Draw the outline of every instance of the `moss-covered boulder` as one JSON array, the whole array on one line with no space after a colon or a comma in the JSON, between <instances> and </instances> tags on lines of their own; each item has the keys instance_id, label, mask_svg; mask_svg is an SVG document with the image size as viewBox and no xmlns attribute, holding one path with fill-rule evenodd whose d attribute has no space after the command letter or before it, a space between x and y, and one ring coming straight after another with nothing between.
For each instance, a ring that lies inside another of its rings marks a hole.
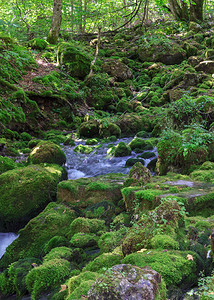
<instances>
[{"instance_id":1,"label":"moss-covered boulder","mask_svg":"<svg viewBox=\"0 0 214 300\"><path fill-rule=\"evenodd\" d=\"M134 295L135 299L146 299L150 300L155 299L166 299L166 290L165 285L161 278L160 274L148 267L142 268L128 264L121 264L113 266L110 270L107 270L105 274L98 278L92 286L87 295L89 300L111 300L128 299L132 299Z\"/></svg>"},{"instance_id":2,"label":"moss-covered boulder","mask_svg":"<svg viewBox=\"0 0 214 300\"><path fill-rule=\"evenodd\" d=\"M58 186L58 190L57 194L58 202L64 203L72 207L85 208L93 204L95 204L105 200L109 201L117 205L118 202L122 197L120 189L121 189L121 183L116 181L120 179L120 175L116 180L112 182L111 179L108 179L108 176L101 176L97 178L80 178L82 179L64 181L60 182Z\"/></svg>"},{"instance_id":3,"label":"moss-covered boulder","mask_svg":"<svg viewBox=\"0 0 214 300\"><path fill-rule=\"evenodd\" d=\"M11 158L7 157L0 156L0 174L1 174L9 170L15 169L17 166L17 165Z\"/></svg>"},{"instance_id":4,"label":"moss-covered boulder","mask_svg":"<svg viewBox=\"0 0 214 300\"><path fill-rule=\"evenodd\" d=\"M33 39L28 42L28 46L29 46L33 49L39 50L41 51L46 49L49 43L46 40L38 38L35 38Z\"/></svg>"},{"instance_id":5,"label":"moss-covered boulder","mask_svg":"<svg viewBox=\"0 0 214 300\"><path fill-rule=\"evenodd\" d=\"M79 146L78 144L78 146L74 148L74 152L86 154L88 154L92 152L93 152L93 148L91 146L85 145L80 144Z\"/></svg>"},{"instance_id":6,"label":"moss-covered boulder","mask_svg":"<svg viewBox=\"0 0 214 300\"><path fill-rule=\"evenodd\" d=\"M132 71L130 70L128 66L123 63L119 60L113 59L106 59L104 62L102 67L104 71L110 75L110 76L115 77L116 81L122 82L128 79L132 79L133 77Z\"/></svg>"},{"instance_id":7,"label":"moss-covered boulder","mask_svg":"<svg viewBox=\"0 0 214 300\"><path fill-rule=\"evenodd\" d=\"M121 115L119 119L116 122L116 124L120 127L121 131L122 134L127 135L131 135L135 134L144 128L143 127L142 119L138 114L132 113L126 113L122 115Z\"/></svg>"},{"instance_id":8,"label":"moss-covered boulder","mask_svg":"<svg viewBox=\"0 0 214 300\"><path fill-rule=\"evenodd\" d=\"M121 157L130 155L131 153L131 148L123 142L119 142L113 150L113 156L117 157Z\"/></svg>"},{"instance_id":9,"label":"moss-covered boulder","mask_svg":"<svg viewBox=\"0 0 214 300\"><path fill-rule=\"evenodd\" d=\"M36 217L31 220L24 228L19 231L19 237L7 248L6 252L2 258L0 262L0 267L6 267L11 263L20 259L24 258L35 257L39 258L43 254L43 250L48 242L50 240L55 236L59 236L66 237L69 232L69 226L76 216L74 212L64 205L58 204L52 202Z\"/></svg>"},{"instance_id":10,"label":"moss-covered boulder","mask_svg":"<svg viewBox=\"0 0 214 300\"><path fill-rule=\"evenodd\" d=\"M182 224L183 218L182 209L178 204L176 200L172 200L169 196L169 199L166 198L162 203L153 210L145 212L141 219L132 227L130 229L126 236L122 242L122 251L124 255L129 255L127 254L133 253L142 249L151 247L150 243L153 237L159 234L165 234L169 235L173 237L178 230L180 224ZM136 214L138 211L136 208Z\"/></svg>"},{"instance_id":11,"label":"moss-covered boulder","mask_svg":"<svg viewBox=\"0 0 214 300\"><path fill-rule=\"evenodd\" d=\"M63 259L54 259L52 260L46 261L41 265L37 267L32 269L27 275L26 278L26 282L27 288L31 295L31 299L34 300L39 298L39 296L45 292L53 291L56 287L58 287L60 283L63 283L69 276L70 270L70 264L67 260Z\"/></svg>"},{"instance_id":12,"label":"moss-covered boulder","mask_svg":"<svg viewBox=\"0 0 214 300\"><path fill-rule=\"evenodd\" d=\"M38 143L36 147L32 150L28 158L28 162L31 164L50 163L54 164L63 165L66 161L66 157L64 153L59 146L52 142L46 141L47 142L42 142Z\"/></svg>"},{"instance_id":13,"label":"moss-covered boulder","mask_svg":"<svg viewBox=\"0 0 214 300\"><path fill-rule=\"evenodd\" d=\"M172 285L178 286L182 284L185 286L190 286L197 282L197 256L195 252L189 251L181 251L171 250L167 251L157 250L150 250L144 252L134 253L127 256L122 260L123 263L135 265L139 267L143 267L148 266L154 270L160 273L166 283L167 288Z\"/></svg>"},{"instance_id":14,"label":"moss-covered boulder","mask_svg":"<svg viewBox=\"0 0 214 300\"><path fill-rule=\"evenodd\" d=\"M80 233L78 232L85 233L96 233L103 230L104 231L106 230L105 225L105 221L103 220L96 219L92 219L80 217L78 217L72 222L70 226L71 234Z\"/></svg>"},{"instance_id":15,"label":"moss-covered boulder","mask_svg":"<svg viewBox=\"0 0 214 300\"><path fill-rule=\"evenodd\" d=\"M79 133L81 137L91 138L100 136L99 135L99 122L96 120L90 120L86 122L84 122L82 123L79 129Z\"/></svg>"},{"instance_id":16,"label":"moss-covered boulder","mask_svg":"<svg viewBox=\"0 0 214 300\"><path fill-rule=\"evenodd\" d=\"M101 138L111 137L112 136L116 136L118 139L121 135L121 131L120 127L113 123L103 124L102 122L99 127L99 134Z\"/></svg>"},{"instance_id":17,"label":"moss-covered boulder","mask_svg":"<svg viewBox=\"0 0 214 300\"><path fill-rule=\"evenodd\" d=\"M57 60L59 64L64 66L69 74L73 77L76 77L80 79L83 79L89 74L91 61L92 60L88 54L82 51L75 46L75 45L67 43L62 43L58 46L57 53Z\"/></svg>"},{"instance_id":18,"label":"moss-covered boulder","mask_svg":"<svg viewBox=\"0 0 214 300\"><path fill-rule=\"evenodd\" d=\"M140 186L145 185L145 184L150 182L151 178L151 174L149 169L143 166L144 165L140 162L136 162L130 170L129 173L129 178L126 180L125 185L128 186L130 185L135 186Z\"/></svg>"},{"instance_id":19,"label":"moss-covered boulder","mask_svg":"<svg viewBox=\"0 0 214 300\"><path fill-rule=\"evenodd\" d=\"M41 210L47 205L47 203L55 199L57 184L61 174L55 173L55 169L51 172L43 167L38 165L33 165L23 168L19 168L8 171L0 175L0 223L1 230L15 230L25 224Z\"/></svg>"},{"instance_id":20,"label":"moss-covered boulder","mask_svg":"<svg viewBox=\"0 0 214 300\"><path fill-rule=\"evenodd\" d=\"M144 142L146 141L140 138L135 138L129 143L129 147L134 151L137 149L142 150L142 152L145 148L147 144L148 143Z\"/></svg>"},{"instance_id":21,"label":"moss-covered boulder","mask_svg":"<svg viewBox=\"0 0 214 300\"><path fill-rule=\"evenodd\" d=\"M76 299L81 299L82 296L87 296L87 292L88 292L92 285L99 276L101 274L99 274L95 272L85 271L76 276L74 276L69 279L67 284L68 288L68 295L67 299L69 300Z\"/></svg>"},{"instance_id":22,"label":"moss-covered boulder","mask_svg":"<svg viewBox=\"0 0 214 300\"><path fill-rule=\"evenodd\" d=\"M100 255L99 256L89 263L88 262L87 266L82 270L87 271L102 273L107 269L105 268L110 268L115 265L121 263L122 256L121 256L117 254L109 253L105 253Z\"/></svg>"}]
</instances>

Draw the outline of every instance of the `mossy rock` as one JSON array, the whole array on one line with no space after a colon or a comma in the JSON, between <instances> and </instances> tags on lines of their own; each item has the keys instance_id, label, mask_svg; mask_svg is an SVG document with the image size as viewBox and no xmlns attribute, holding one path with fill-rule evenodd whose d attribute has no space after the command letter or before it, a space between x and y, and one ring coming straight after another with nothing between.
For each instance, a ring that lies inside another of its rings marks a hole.
<instances>
[{"instance_id":1,"label":"mossy rock","mask_svg":"<svg viewBox=\"0 0 214 300\"><path fill-rule=\"evenodd\" d=\"M28 44L32 49L41 50L39 51L44 50L47 48L47 47L49 43L45 40L43 39L35 38L31 40L28 43Z\"/></svg>"},{"instance_id":2,"label":"mossy rock","mask_svg":"<svg viewBox=\"0 0 214 300\"><path fill-rule=\"evenodd\" d=\"M89 300L96 300L100 299L111 300L128 299L132 299L134 294L137 299L162 299L162 300L166 299L166 289L164 281L161 278L160 274L148 267L142 268L128 264L120 264L114 266L110 269L106 271L107 272L97 279L90 290L87 295Z\"/></svg>"},{"instance_id":3,"label":"mossy rock","mask_svg":"<svg viewBox=\"0 0 214 300\"><path fill-rule=\"evenodd\" d=\"M116 247L120 246L121 242L123 238L127 232L127 228L123 227L120 227L122 228L116 231L112 231L104 233L99 239L98 243L101 253L109 253L113 251Z\"/></svg>"},{"instance_id":4,"label":"mossy rock","mask_svg":"<svg viewBox=\"0 0 214 300\"><path fill-rule=\"evenodd\" d=\"M150 182L151 178L151 174L149 169L143 166L144 165L140 162L136 162L130 170L129 173L129 177L126 181L124 185L126 186L129 185L136 186L140 186L144 185L149 182Z\"/></svg>"},{"instance_id":5,"label":"mossy rock","mask_svg":"<svg viewBox=\"0 0 214 300\"><path fill-rule=\"evenodd\" d=\"M85 271L89 271L93 272L102 273L107 269L117 264L121 263L121 261L122 257L120 255L116 255L111 253L105 253L100 255L92 261L87 264L87 266L82 270Z\"/></svg>"},{"instance_id":6,"label":"mossy rock","mask_svg":"<svg viewBox=\"0 0 214 300\"><path fill-rule=\"evenodd\" d=\"M195 252L187 251L181 251L171 250L164 252L161 250L150 250L143 253L134 253L127 256L122 260L122 263L131 264L141 267L149 266L153 269L160 273L166 283L167 288L172 285L179 286L183 284L187 286L197 283L197 256ZM193 259L187 259L189 254Z\"/></svg>"},{"instance_id":7,"label":"mossy rock","mask_svg":"<svg viewBox=\"0 0 214 300\"><path fill-rule=\"evenodd\" d=\"M140 162L142 165L146 162L142 159L138 158L129 158L126 162L125 167L131 167L137 163L138 162Z\"/></svg>"},{"instance_id":8,"label":"mossy rock","mask_svg":"<svg viewBox=\"0 0 214 300\"><path fill-rule=\"evenodd\" d=\"M145 140L144 140L140 138L134 138L129 144L129 146L134 152L136 148L137 149L144 150L147 144L146 144Z\"/></svg>"},{"instance_id":9,"label":"mossy rock","mask_svg":"<svg viewBox=\"0 0 214 300\"><path fill-rule=\"evenodd\" d=\"M137 209L138 211L142 212L146 210L150 210L153 209L160 204L160 195L163 194L163 191L150 189L144 190L142 188L142 190L137 187L126 187L121 190L125 204L126 210L130 212L132 212Z\"/></svg>"},{"instance_id":10,"label":"mossy rock","mask_svg":"<svg viewBox=\"0 0 214 300\"><path fill-rule=\"evenodd\" d=\"M54 260L46 261L41 265L31 270L26 277L26 284L27 288L31 295L31 299L34 300L39 298L44 292L48 292L53 290L66 280L69 276L70 270L70 264L67 260L63 259L52 259Z\"/></svg>"},{"instance_id":11,"label":"mossy rock","mask_svg":"<svg viewBox=\"0 0 214 300\"><path fill-rule=\"evenodd\" d=\"M197 181L210 182L214 184L214 170L212 169L210 170L197 170L193 171L190 175L190 177Z\"/></svg>"},{"instance_id":12,"label":"mossy rock","mask_svg":"<svg viewBox=\"0 0 214 300\"><path fill-rule=\"evenodd\" d=\"M131 148L123 142L119 142L116 146L113 151L113 156L118 157L129 156L131 153Z\"/></svg>"},{"instance_id":13,"label":"mossy rock","mask_svg":"<svg viewBox=\"0 0 214 300\"><path fill-rule=\"evenodd\" d=\"M150 242L150 246L154 249L161 249L174 250L178 250L179 246L179 243L174 239L171 236L162 234L158 234L153 237Z\"/></svg>"},{"instance_id":14,"label":"mossy rock","mask_svg":"<svg viewBox=\"0 0 214 300\"><path fill-rule=\"evenodd\" d=\"M43 250L48 241L55 236L59 236L66 237L69 232L69 226L76 216L75 212L71 210L67 207L63 205L52 202L36 217L30 220L30 221L24 228L19 231L19 237L7 248L6 252L2 258L0 262L0 267L6 267L11 263L20 259L25 258L25 259L33 257L40 258L43 252Z\"/></svg>"},{"instance_id":15,"label":"mossy rock","mask_svg":"<svg viewBox=\"0 0 214 300\"><path fill-rule=\"evenodd\" d=\"M101 123L99 127L99 134L101 138L111 137L112 136L116 136L118 139L121 135L121 131L120 127L113 123L108 123L107 125L102 123Z\"/></svg>"},{"instance_id":16,"label":"mossy rock","mask_svg":"<svg viewBox=\"0 0 214 300\"><path fill-rule=\"evenodd\" d=\"M62 43L58 46L57 53L57 60L59 64L64 66L66 70L72 77L76 77L83 80L89 73L90 71L91 58L88 54L84 53L80 50L74 45L67 43Z\"/></svg>"},{"instance_id":17,"label":"mossy rock","mask_svg":"<svg viewBox=\"0 0 214 300\"><path fill-rule=\"evenodd\" d=\"M154 152L150 152L146 151L147 152L142 153L139 157L146 159L148 159L156 156Z\"/></svg>"},{"instance_id":18,"label":"mossy rock","mask_svg":"<svg viewBox=\"0 0 214 300\"><path fill-rule=\"evenodd\" d=\"M91 178L86 178L74 180L62 181L58 186L58 190L57 194L58 202L61 202L72 207L80 208L84 209L92 205L106 200L111 202L116 205L121 198L122 197L120 189L122 184L115 182L111 182L111 179L108 179L108 177L102 176L103 177Z\"/></svg>"},{"instance_id":19,"label":"mossy rock","mask_svg":"<svg viewBox=\"0 0 214 300\"><path fill-rule=\"evenodd\" d=\"M105 60L102 67L104 71L110 75L110 76L115 77L116 81L122 81L122 82L129 79L132 79L133 77L132 71L130 70L128 66L127 66L119 60L113 59L108 59L106 60Z\"/></svg>"},{"instance_id":20,"label":"mossy rock","mask_svg":"<svg viewBox=\"0 0 214 300\"><path fill-rule=\"evenodd\" d=\"M126 236L122 241L122 251L124 255L129 255L127 254L133 253L142 249L150 247L150 242L153 237L158 234L166 234L172 236L177 232L180 225L182 225L183 219L181 208L176 201L171 198L167 199L163 202L152 211L144 211L144 214L138 222L132 227L130 229ZM138 207L136 203L135 210L132 208L134 212L138 214ZM150 191L150 197L152 194L153 190Z\"/></svg>"},{"instance_id":21,"label":"mossy rock","mask_svg":"<svg viewBox=\"0 0 214 300\"><path fill-rule=\"evenodd\" d=\"M95 272L85 271L76 276L74 276L69 279L67 284L68 288L68 295L67 299L69 300L76 299L81 299L81 295L87 295L87 293L94 282L99 276L100 274Z\"/></svg>"},{"instance_id":22,"label":"mossy rock","mask_svg":"<svg viewBox=\"0 0 214 300\"><path fill-rule=\"evenodd\" d=\"M95 234L83 233L76 233L71 237L70 242L70 243L72 247L86 249L86 248L95 249L97 248L97 244L98 238Z\"/></svg>"},{"instance_id":23,"label":"mossy rock","mask_svg":"<svg viewBox=\"0 0 214 300\"><path fill-rule=\"evenodd\" d=\"M27 289L25 281L27 274L33 269L35 265L40 264L41 260L34 258L30 258L26 259L21 259L11 264L8 269L5 273L5 277L4 277L7 282L3 282L3 278L0 278L1 279L0 288L0 292L4 295L11 295L12 293L16 293L16 296L19 297L23 296L27 293ZM10 285L10 292L6 287L7 283ZM3 283L3 285L1 288L1 283Z\"/></svg>"},{"instance_id":24,"label":"mossy rock","mask_svg":"<svg viewBox=\"0 0 214 300\"><path fill-rule=\"evenodd\" d=\"M85 154L89 154L89 153L93 152L93 148L87 145L83 145L82 144L78 145L78 146L74 148L74 152Z\"/></svg>"},{"instance_id":25,"label":"mossy rock","mask_svg":"<svg viewBox=\"0 0 214 300\"><path fill-rule=\"evenodd\" d=\"M9 170L12 170L16 168L17 166L17 165L11 158L7 157L0 156L0 174L1 174Z\"/></svg>"},{"instance_id":26,"label":"mossy rock","mask_svg":"<svg viewBox=\"0 0 214 300\"><path fill-rule=\"evenodd\" d=\"M52 167L53 172L51 172L47 169L38 165L32 165L27 167L14 169L6 172L0 175L0 204L1 208L0 217L0 222L2 230L7 229L14 230L21 227L25 224L42 209L46 206L48 202L55 199L57 186L61 173L60 174Z\"/></svg>"},{"instance_id":27,"label":"mossy rock","mask_svg":"<svg viewBox=\"0 0 214 300\"><path fill-rule=\"evenodd\" d=\"M78 218L77 218L71 223L70 227L71 233L72 235L80 232L83 233L95 233L95 234L99 231L104 231L106 230L105 225L105 221L103 220L96 219L92 219L80 217Z\"/></svg>"},{"instance_id":28,"label":"mossy rock","mask_svg":"<svg viewBox=\"0 0 214 300\"><path fill-rule=\"evenodd\" d=\"M55 144L52 142L46 141L48 142L42 142L38 143L36 147L33 149L28 158L28 162L31 164L35 164L46 163L62 165L66 162L66 157L64 153L59 146Z\"/></svg>"},{"instance_id":29,"label":"mossy rock","mask_svg":"<svg viewBox=\"0 0 214 300\"><path fill-rule=\"evenodd\" d=\"M138 114L132 113L127 113L120 116L120 117L116 122L116 124L120 127L121 131L122 134L127 135L131 135L135 134L141 130L143 126L142 120L140 116Z\"/></svg>"},{"instance_id":30,"label":"mossy rock","mask_svg":"<svg viewBox=\"0 0 214 300\"><path fill-rule=\"evenodd\" d=\"M82 123L79 129L79 133L81 137L91 138L98 137L99 135L99 122L96 120L89 120L89 121Z\"/></svg>"}]
</instances>

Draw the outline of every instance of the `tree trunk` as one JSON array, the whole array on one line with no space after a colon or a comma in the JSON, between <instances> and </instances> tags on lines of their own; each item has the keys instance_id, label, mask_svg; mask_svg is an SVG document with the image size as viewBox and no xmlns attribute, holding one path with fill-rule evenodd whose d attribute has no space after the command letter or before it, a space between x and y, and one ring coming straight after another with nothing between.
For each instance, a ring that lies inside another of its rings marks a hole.
<instances>
[{"instance_id":1,"label":"tree trunk","mask_svg":"<svg viewBox=\"0 0 214 300\"><path fill-rule=\"evenodd\" d=\"M188 21L195 21L195 22L204 20L203 19L203 10L204 0L189 0L189 4L188 4L182 0L169 0L169 7L175 19L179 20Z\"/></svg>"},{"instance_id":2,"label":"tree trunk","mask_svg":"<svg viewBox=\"0 0 214 300\"><path fill-rule=\"evenodd\" d=\"M194 0L194 3L196 4L190 3L190 21L203 21L203 10L204 0Z\"/></svg>"},{"instance_id":3,"label":"tree trunk","mask_svg":"<svg viewBox=\"0 0 214 300\"><path fill-rule=\"evenodd\" d=\"M51 27L48 36L47 41L52 44L56 44L58 40L61 25L62 17L62 0L54 0L53 12L52 21Z\"/></svg>"}]
</instances>

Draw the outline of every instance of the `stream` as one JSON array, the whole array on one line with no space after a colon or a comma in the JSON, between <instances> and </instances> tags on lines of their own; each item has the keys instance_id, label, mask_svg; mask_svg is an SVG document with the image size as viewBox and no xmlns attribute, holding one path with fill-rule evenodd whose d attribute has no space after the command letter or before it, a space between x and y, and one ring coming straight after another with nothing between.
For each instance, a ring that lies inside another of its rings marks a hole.
<instances>
[{"instance_id":1,"label":"stream","mask_svg":"<svg viewBox=\"0 0 214 300\"><path fill-rule=\"evenodd\" d=\"M119 173L128 174L131 167L125 167L126 161L130 158L136 158L142 153L136 153L132 151L131 155L123 157L114 157L108 154L107 152L110 147L115 146L120 142L124 142L128 144L133 138L133 137L129 138L125 138L119 139L115 142L110 142L99 145L94 148L93 152L87 154L77 153L73 151L76 146L80 144L85 145L85 141L77 140L75 146L64 146L63 149L67 157L67 161L65 166L67 170L68 174L68 179L77 179L83 177L91 177L108 174L109 173ZM144 166L147 166L150 161L156 157L153 157L148 159L144 159ZM156 147L148 152L154 152L157 157L157 152Z\"/></svg>"},{"instance_id":2,"label":"stream","mask_svg":"<svg viewBox=\"0 0 214 300\"><path fill-rule=\"evenodd\" d=\"M128 174L131 167L125 167L126 161L130 158L137 158L141 153L136 154L136 153L132 151L131 155L123 157L114 157L108 154L107 152L110 147L115 146L120 142L124 142L128 144L134 137L126 138L119 139L114 142L110 142L93 146L94 150L89 154L85 154L74 152L74 148L80 144L85 145L85 141L81 140L75 140L75 146L64 146L62 148L66 155L67 161L65 165L68 173L68 179L77 179L83 177L91 177L108 174L109 173L121 173ZM17 234L8 232L10 233L0 233L0 259L6 251L7 246L9 246L18 236ZM153 157L148 159L144 159L144 166L147 166L150 161L156 157ZM157 156L156 146L154 149L149 151L155 153L155 156Z\"/></svg>"}]
</instances>

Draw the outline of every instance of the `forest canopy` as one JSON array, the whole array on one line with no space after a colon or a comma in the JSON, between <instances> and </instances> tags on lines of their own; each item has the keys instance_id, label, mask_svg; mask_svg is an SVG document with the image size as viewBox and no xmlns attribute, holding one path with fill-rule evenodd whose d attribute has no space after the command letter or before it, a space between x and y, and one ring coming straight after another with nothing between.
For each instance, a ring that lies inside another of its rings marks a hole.
<instances>
[{"instance_id":1,"label":"forest canopy","mask_svg":"<svg viewBox=\"0 0 214 300\"><path fill-rule=\"evenodd\" d=\"M62 23L60 20L61 32L64 36L79 33L89 33L97 32L98 27L102 27L102 31L115 30L123 26L130 26L150 22L156 19L174 18L183 21L202 21L204 15L209 18L214 14L214 6L213 1L209 0L186 0L184 1L178 0L119 0L115 1L111 0L99 0L95 1L85 0L23 0L0 0L0 30L4 31L12 37L19 35L21 40L28 40L34 37L47 37L49 31L51 26L53 14L53 9L56 4L60 5Z\"/></svg>"}]
</instances>

